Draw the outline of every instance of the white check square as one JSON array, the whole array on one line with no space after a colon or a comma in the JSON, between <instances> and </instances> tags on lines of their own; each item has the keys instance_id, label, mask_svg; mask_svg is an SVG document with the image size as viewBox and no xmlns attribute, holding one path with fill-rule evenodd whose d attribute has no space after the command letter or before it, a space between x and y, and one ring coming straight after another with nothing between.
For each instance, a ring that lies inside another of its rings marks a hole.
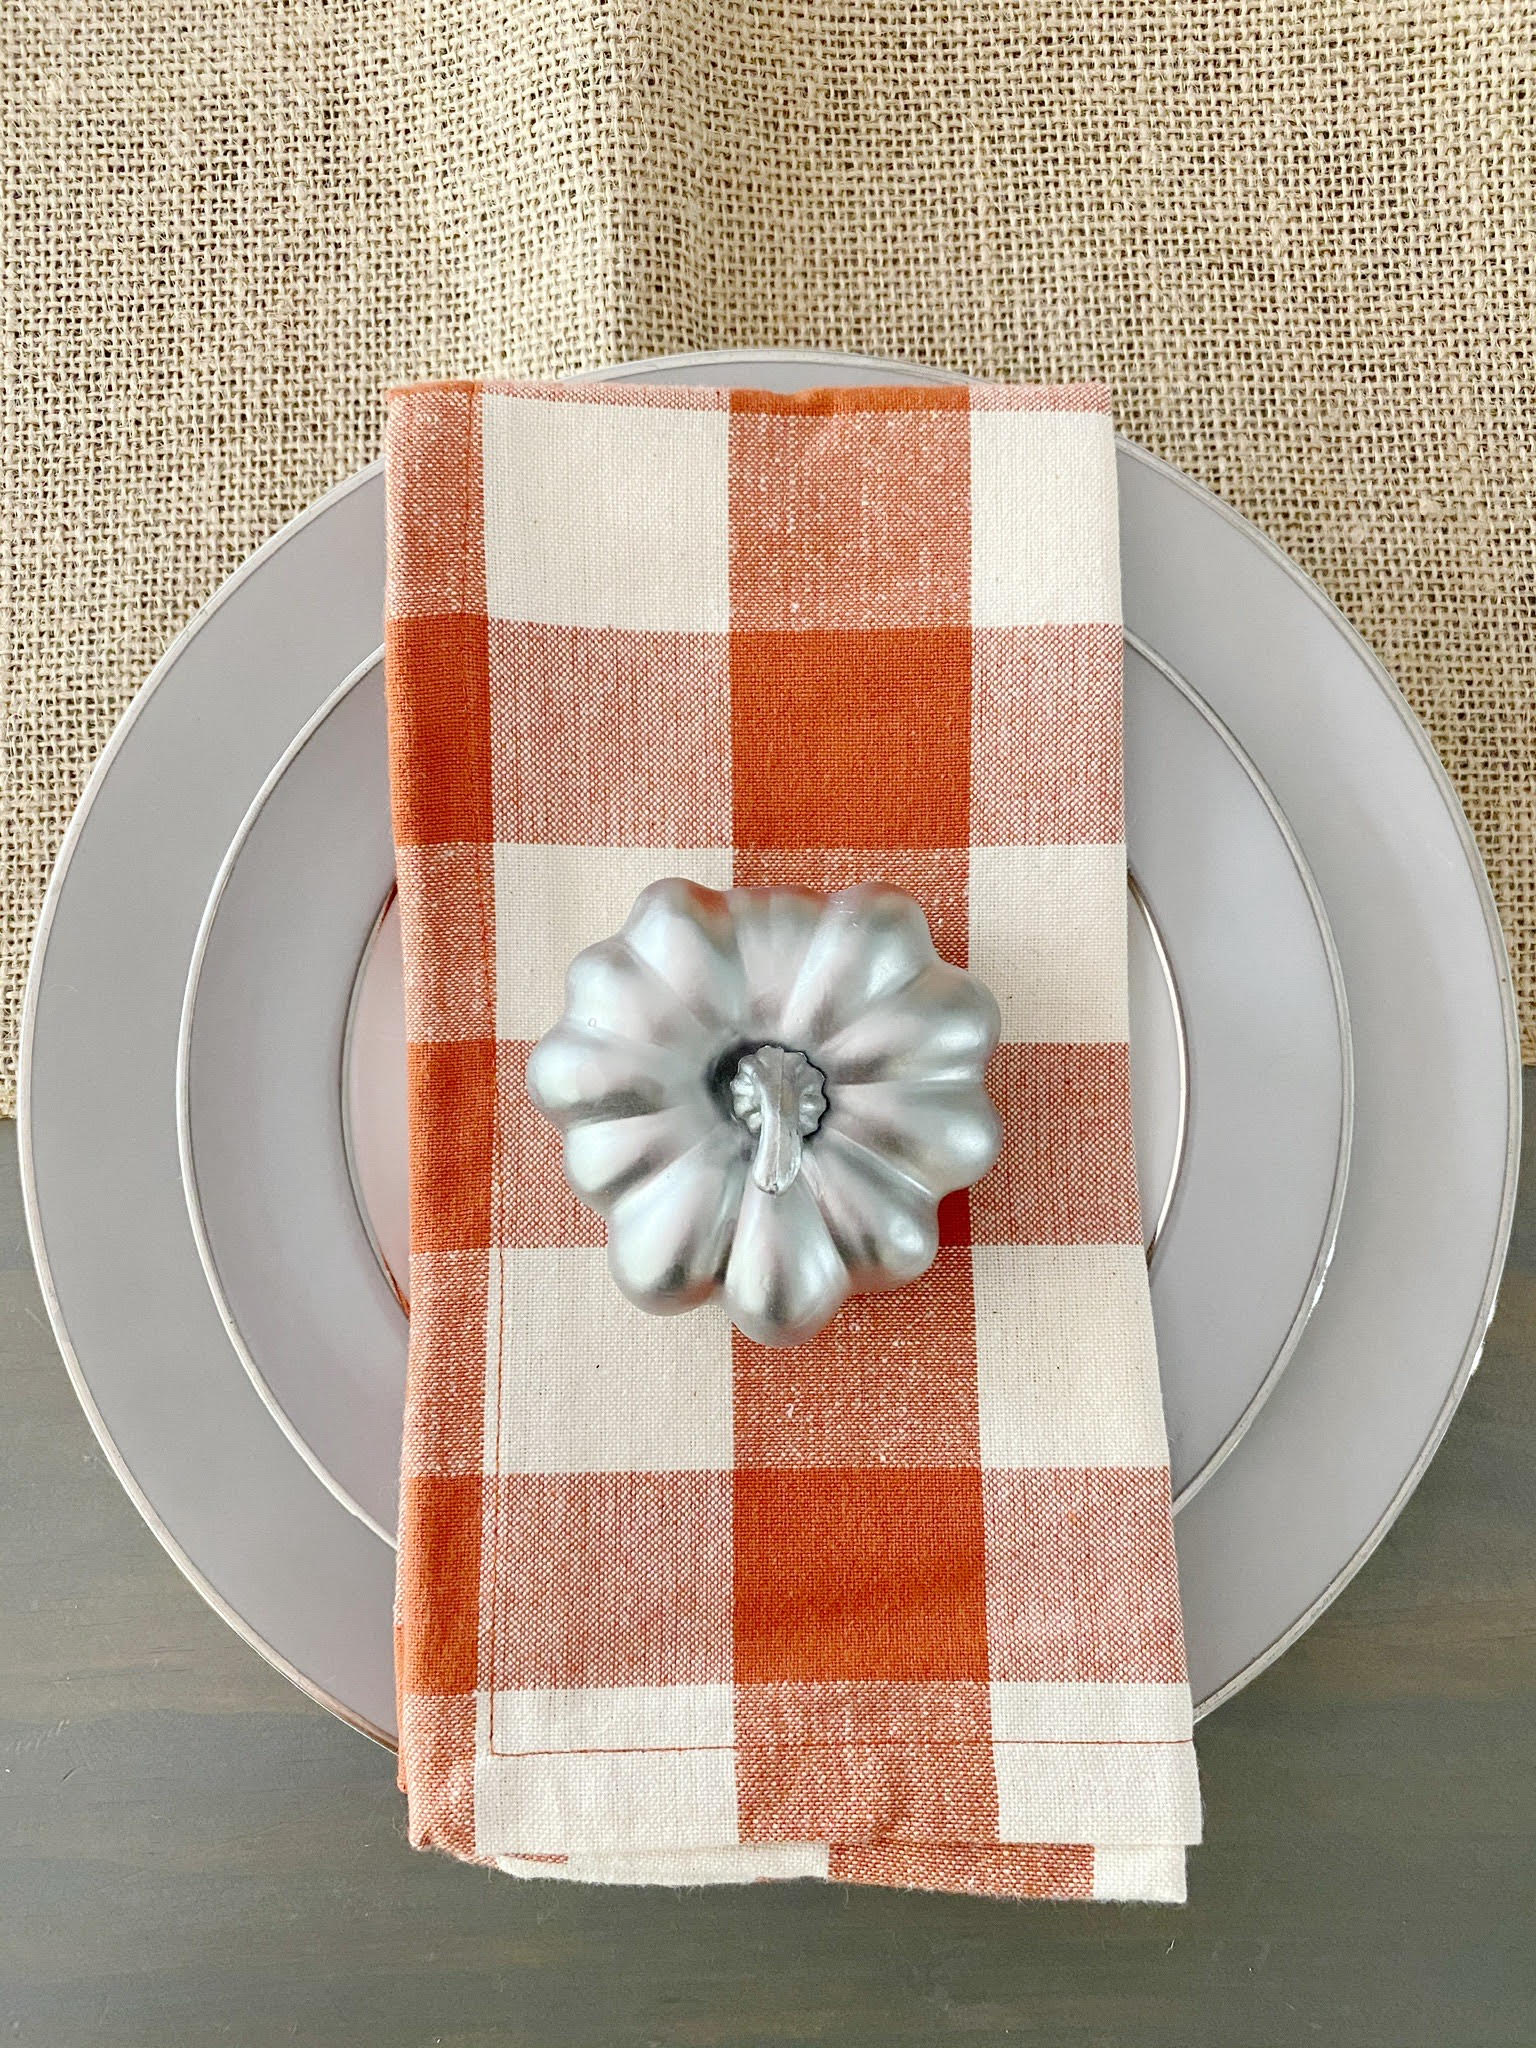
<instances>
[{"instance_id":1,"label":"white check square","mask_svg":"<svg viewBox=\"0 0 1536 2048\"><path fill-rule=\"evenodd\" d=\"M1010 1043L1124 1043L1128 1038L1128 902L1125 853L1121 844L974 847L970 865L970 968L996 995L1002 1015L1002 1039Z\"/></svg>"},{"instance_id":2,"label":"white check square","mask_svg":"<svg viewBox=\"0 0 1536 2048\"><path fill-rule=\"evenodd\" d=\"M977 1245L972 1251L981 1461L986 1468L1150 1467L1165 1464L1167 1452L1144 1251L1140 1244L1090 1246Z\"/></svg>"},{"instance_id":3,"label":"white check square","mask_svg":"<svg viewBox=\"0 0 1536 2048\"><path fill-rule=\"evenodd\" d=\"M1114 443L1111 422L1102 412L977 410L971 414L972 533L972 619L977 627L1117 622L1121 618Z\"/></svg>"},{"instance_id":4,"label":"white check square","mask_svg":"<svg viewBox=\"0 0 1536 2048\"><path fill-rule=\"evenodd\" d=\"M722 410L696 412L594 403L561 404L488 391L482 412L487 610L491 617L567 627L684 632L724 632L729 625L729 414Z\"/></svg>"},{"instance_id":5,"label":"white check square","mask_svg":"<svg viewBox=\"0 0 1536 2048\"><path fill-rule=\"evenodd\" d=\"M1190 1690L1186 1682L1021 1682L993 1680L990 1686L992 1735L995 1742L1174 1743L1192 1740L1193 1726Z\"/></svg>"},{"instance_id":6,"label":"white check square","mask_svg":"<svg viewBox=\"0 0 1536 2048\"><path fill-rule=\"evenodd\" d=\"M501 1473L649 1472L730 1469L734 1442L731 1329L727 1318L715 1312L667 1317L644 1314L622 1295L608 1273L602 1247L568 1247L492 1250L487 1312L486 1468Z\"/></svg>"},{"instance_id":7,"label":"white check square","mask_svg":"<svg viewBox=\"0 0 1536 2048\"><path fill-rule=\"evenodd\" d=\"M563 1014L565 970L578 951L614 934L626 919L640 890L652 881L677 876L717 889L730 887L733 856L729 848L594 847L499 843L494 849L497 982L497 1036L526 1043L542 1036Z\"/></svg>"},{"instance_id":8,"label":"white check square","mask_svg":"<svg viewBox=\"0 0 1536 2048\"><path fill-rule=\"evenodd\" d=\"M483 1753L476 1756L474 1778L475 1835L482 1854L496 1857L514 1848L526 1855L596 1851L690 1849L736 1842L739 1830L734 1750L707 1749L510 1756Z\"/></svg>"}]
</instances>

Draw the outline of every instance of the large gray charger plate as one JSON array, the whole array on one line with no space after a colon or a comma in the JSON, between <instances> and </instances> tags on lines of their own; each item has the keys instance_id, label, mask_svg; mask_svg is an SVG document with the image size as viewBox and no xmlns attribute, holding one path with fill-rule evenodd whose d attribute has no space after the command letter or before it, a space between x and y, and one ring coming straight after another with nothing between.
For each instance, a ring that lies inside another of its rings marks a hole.
<instances>
[{"instance_id":1,"label":"large gray charger plate","mask_svg":"<svg viewBox=\"0 0 1536 2048\"><path fill-rule=\"evenodd\" d=\"M1179 1515L1177 1532L1195 1697L1208 1710L1292 1642L1372 1550L1424 1469L1479 1355L1512 1216L1519 1077L1513 1002L1496 916L1473 842L1432 749L1379 665L1316 590L1248 524L1141 450L1122 446L1119 475L1127 625L1230 729L1278 800L1325 902L1347 993L1356 1075L1353 1158L1333 1262L1287 1368L1235 1450ZM81 1398L123 1482L181 1567L242 1633L334 1711L387 1740L393 1727L390 1549L298 1452L243 1370L204 1275L181 1181L176 1115L177 1046L184 994L209 895L258 789L325 698L376 646L382 599L381 495L373 472L338 489L255 556L176 643L115 734L76 814L44 908L23 1024L22 1153L29 1222L50 1313ZM780 387L925 375L911 367L824 356L729 354L640 367L627 373Z\"/></svg>"}]
</instances>

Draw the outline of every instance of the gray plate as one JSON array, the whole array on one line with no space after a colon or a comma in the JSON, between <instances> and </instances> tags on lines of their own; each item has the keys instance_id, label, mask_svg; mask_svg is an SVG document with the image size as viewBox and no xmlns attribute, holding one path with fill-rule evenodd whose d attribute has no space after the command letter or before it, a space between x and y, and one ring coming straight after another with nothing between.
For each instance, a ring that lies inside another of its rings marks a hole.
<instances>
[{"instance_id":1,"label":"gray plate","mask_svg":"<svg viewBox=\"0 0 1536 2048\"><path fill-rule=\"evenodd\" d=\"M258 795L216 881L194 955L183 1016L178 1095L184 1181L209 1283L234 1345L280 1425L343 1503L393 1540L404 1371L404 1034L399 951L370 945L392 879L382 670L375 661L346 681L299 736ZM1351 1092L1342 984L1317 895L1273 801L1229 734L1174 673L1134 645L1127 655L1128 799L1138 891L1130 903L1137 1129L1145 1212L1157 1225L1151 1282L1177 1497L1186 1502L1239 1439L1297 1343L1335 1241L1345 1183ZM358 986L360 954L373 966Z\"/></svg>"},{"instance_id":2,"label":"gray plate","mask_svg":"<svg viewBox=\"0 0 1536 2048\"><path fill-rule=\"evenodd\" d=\"M1292 824L1325 899L1346 982L1356 1055L1355 1145L1345 1211L1327 1284L1287 1371L1239 1447L1178 1519L1195 1697L1207 1710L1264 1667L1327 1604L1380 1539L1427 1463L1475 1362L1493 1305L1513 1208L1519 1076L1513 999L1492 900L1469 833L1434 753L1380 666L1316 589L1247 523L1140 450L1121 448L1120 483L1126 615L1137 634L1188 679L1254 757ZM175 643L111 740L73 822L43 910L23 1023L21 1134L25 1202L46 1300L78 1392L121 1479L180 1566L237 1629L334 1711L386 1738L393 1726L392 1554L299 1457L241 1370L204 1280L182 1192L174 1110L177 1033L191 955L213 880L261 782L333 680L369 656L382 607L382 542L377 497L360 479L339 488L254 557ZM660 374L791 386L916 372L844 358L791 354L694 358Z\"/></svg>"}]
</instances>

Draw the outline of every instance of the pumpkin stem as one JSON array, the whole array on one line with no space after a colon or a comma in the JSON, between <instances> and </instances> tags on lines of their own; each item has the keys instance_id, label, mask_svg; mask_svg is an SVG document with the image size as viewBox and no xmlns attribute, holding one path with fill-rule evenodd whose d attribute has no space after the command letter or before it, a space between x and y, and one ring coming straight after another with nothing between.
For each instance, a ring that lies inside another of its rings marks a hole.
<instances>
[{"instance_id":1,"label":"pumpkin stem","mask_svg":"<svg viewBox=\"0 0 1536 2048\"><path fill-rule=\"evenodd\" d=\"M816 1130L827 1107L823 1077L802 1052L768 1044L742 1057L731 1085L732 1112L758 1139L753 1165L753 1178L758 1187L769 1194L781 1194L793 1184L802 1163L804 1138Z\"/></svg>"}]
</instances>

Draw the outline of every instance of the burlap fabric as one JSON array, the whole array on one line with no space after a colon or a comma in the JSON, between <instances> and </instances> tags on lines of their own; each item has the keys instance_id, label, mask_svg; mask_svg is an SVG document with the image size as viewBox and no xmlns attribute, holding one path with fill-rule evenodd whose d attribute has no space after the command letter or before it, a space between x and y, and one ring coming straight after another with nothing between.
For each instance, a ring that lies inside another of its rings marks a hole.
<instances>
[{"instance_id":1,"label":"burlap fabric","mask_svg":"<svg viewBox=\"0 0 1536 2048\"><path fill-rule=\"evenodd\" d=\"M4 347L0 614L6 667L0 979L7 1107L22 979L45 875L92 759L165 642L231 567L318 491L378 451L386 383L439 374L542 373L673 349L728 343L817 344L898 354L1009 378L1110 380L1124 428L1248 512L1319 579L1376 646L1430 726L1483 842L1526 998L1536 993L1536 764L1532 197L1536 0L1169 0L1034 7L1006 0L379 0L209 7L199 0L13 0L4 25Z\"/></svg>"}]
</instances>

